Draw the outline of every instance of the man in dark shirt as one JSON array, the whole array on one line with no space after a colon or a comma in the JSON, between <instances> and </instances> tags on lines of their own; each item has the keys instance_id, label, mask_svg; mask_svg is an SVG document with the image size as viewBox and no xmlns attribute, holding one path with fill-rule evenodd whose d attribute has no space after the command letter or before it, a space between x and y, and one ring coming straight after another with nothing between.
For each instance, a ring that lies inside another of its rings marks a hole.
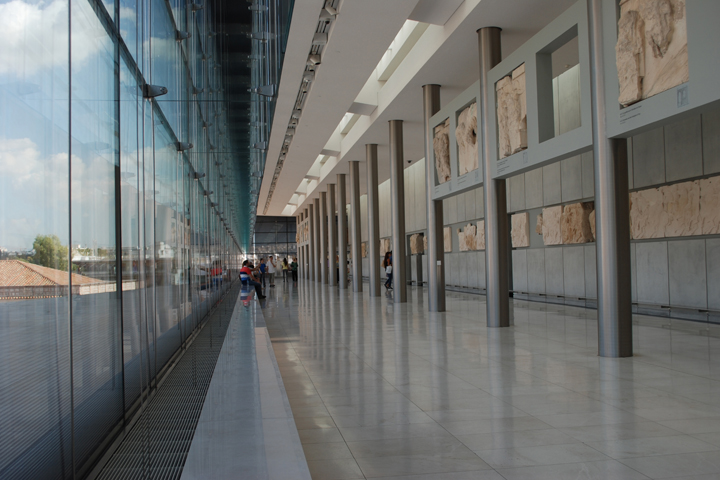
<instances>
[{"instance_id":1,"label":"man in dark shirt","mask_svg":"<svg viewBox=\"0 0 720 480\"><path fill-rule=\"evenodd\" d=\"M261 285L256 278L253 273L254 267L252 263L247 260L243 262L243 266L240 272L241 280L243 275L247 276L247 280L248 284L254 286L256 292L259 299L267 298L262 294L262 289Z\"/></svg>"}]
</instances>

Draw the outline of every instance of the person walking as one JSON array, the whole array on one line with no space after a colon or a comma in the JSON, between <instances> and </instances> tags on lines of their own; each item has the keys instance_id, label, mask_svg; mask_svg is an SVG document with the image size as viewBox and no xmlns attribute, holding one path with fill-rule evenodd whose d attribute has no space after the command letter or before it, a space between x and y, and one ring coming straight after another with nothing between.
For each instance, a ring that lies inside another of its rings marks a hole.
<instances>
[{"instance_id":1,"label":"person walking","mask_svg":"<svg viewBox=\"0 0 720 480\"><path fill-rule=\"evenodd\" d=\"M289 266L287 258L283 258L281 266L282 268L283 277L283 281L286 282L287 280L288 273L289 269Z\"/></svg>"},{"instance_id":2,"label":"person walking","mask_svg":"<svg viewBox=\"0 0 720 480\"><path fill-rule=\"evenodd\" d=\"M387 291L388 290L392 289L393 270L392 261L392 256L391 252L386 252L382 265L385 271L386 275L386 281L384 285Z\"/></svg>"},{"instance_id":3,"label":"person walking","mask_svg":"<svg viewBox=\"0 0 720 480\"><path fill-rule=\"evenodd\" d=\"M275 274L277 270L277 267L274 256L270 255L268 258L267 270L269 275L269 287L275 287L275 283L274 282L275 278Z\"/></svg>"},{"instance_id":4,"label":"person walking","mask_svg":"<svg viewBox=\"0 0 720 480\"><path fill-rule=\"evenodd\" d=\"M297 282L298 280L298 267L297 258L293 256L293 260L290 266L292 273L292 278L293 282Z\"/></svg>"}]
</instances>

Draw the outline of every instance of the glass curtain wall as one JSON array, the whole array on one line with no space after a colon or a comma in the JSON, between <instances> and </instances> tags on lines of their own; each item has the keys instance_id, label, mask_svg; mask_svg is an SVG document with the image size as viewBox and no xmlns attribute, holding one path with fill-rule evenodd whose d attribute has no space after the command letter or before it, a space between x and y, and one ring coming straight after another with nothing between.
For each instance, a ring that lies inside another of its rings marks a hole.
<instances>
[{"instance_id":1,"label":"glass curtain wall","mask_svg":"<svg viewBox=\"0 0 720 480\"><path fill-rule=\"evenodd\" d=\"M255 225L253 247L253 252L257 258L269 255L274 255L280 259L287 258L289 263L292 257L297 255L296 231L297 227L296 221L294 217L277 217L263 216L257 218Z\"/></svg>"},{"instance_id":2,"label":"glass curtain wall","mask_svg":"<svg viewBox=\"0 0 720 480\"><path fill-rule=\"evenodd\" d=\"M0 478L25 479L83 478L147 398L166 366L228 287L240 258L238 222L228 205L238 200L225 194L240 183L226 134L227 104L223 96L221 25L215 25L211 2L194 3L182 0L0 0L1 30L0 83L0 283ZM158 92L153 86L165 87L167 93Z\"/></svg>"}]
</instances>

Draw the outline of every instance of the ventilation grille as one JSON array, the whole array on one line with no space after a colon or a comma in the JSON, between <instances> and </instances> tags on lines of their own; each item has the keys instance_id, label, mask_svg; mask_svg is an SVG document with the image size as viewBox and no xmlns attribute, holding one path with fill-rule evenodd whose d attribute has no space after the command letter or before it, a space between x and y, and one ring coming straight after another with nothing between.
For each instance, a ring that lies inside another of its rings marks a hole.
<instances>
[{"instance_id":1,"label":"ventilation grille","mask_svg":"<svg viewBox=\"0 0 720 480\"><path fill-rule=\"evenodd\" d=\"M172 480L180 478L221 348L224 340L240 288L232 288L211 315L208 321L182 356L149 403L130 432L120 445L98 476L96 480Z\"/></svg>"}]
</instances>

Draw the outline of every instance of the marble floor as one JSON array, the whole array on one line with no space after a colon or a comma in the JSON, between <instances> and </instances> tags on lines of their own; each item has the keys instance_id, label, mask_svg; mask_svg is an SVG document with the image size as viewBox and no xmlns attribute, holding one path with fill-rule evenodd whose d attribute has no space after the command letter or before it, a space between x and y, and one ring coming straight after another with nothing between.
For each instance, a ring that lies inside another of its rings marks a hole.
<instances>
[{"instance_id":1,"label":"marble floor","mask_svg":"<svg viewBox=\"0 0 720 480\"><path fill-rule=\"evenodd\" d=\"M596 311L575 307L514 301L515 325L506 329L486 329L484 296L449 292L446 314L427 313L427 298L417 286L409 290L407 304L395 305L388 296L374 297L302 281L296 286L278 284L265 303L263 313L313 480L379 478L427 480L435 479L464 480L665 479L705 480L720 479L720 340L707 325L636 316L634 328L635 358L610 359L597 357Z\"/></svg>"}]
</instances>

